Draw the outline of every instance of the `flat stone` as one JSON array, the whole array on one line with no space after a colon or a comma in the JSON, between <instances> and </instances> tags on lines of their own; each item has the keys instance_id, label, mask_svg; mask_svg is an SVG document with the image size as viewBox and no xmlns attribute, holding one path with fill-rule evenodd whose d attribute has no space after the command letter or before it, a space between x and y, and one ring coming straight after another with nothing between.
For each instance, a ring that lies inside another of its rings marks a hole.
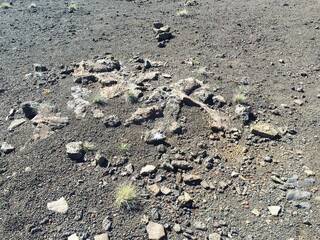
<instances>
[{"instance_id":1,"label":"flat stone","mask_svg":"<svg viewBox=\"0 0 320 240\"><path fill-rule=\"evenodd\" d=\"M22 118L20 119L16 119L11 122L8 128L9 131L13 131L13 130L21 125L26 122L26 119Z\"/></svg>"},{"instance_id":2,"label":"flat stone","mask_svg":"<svg viewBox=\"0 0 320 240\"><path fill-rule=\"evenodd\" d=\"M294 201L306 199L310 199L311 197L311 193L307 191L295 190L290 190L287 192L286 199L286 200L290 201L294 200Z\"/></svg>"},{"instance_id":3,"label":"flat stone","mask_svg":"<svg viewBox=\"0 0 320 240\"><path fill-rule=\"evenodd\" d=\"M183 193L183 194L179 196L177 200L180 204L180 207L192 207L193 201L193 197L192 199L191 195L186 192Z\"/></svg>"},{"instance_id":4,"label":"flat stone","mask_svg":"<svg viewBox=\"0 0 320 240\"><path fill-rule=\"evenodd\" d=\"M99 119L103 118L105 116L103 112L99 109L93 109L92 112L94 118Z\"/></svg>"},{"instance_id":5,"label":"flat stone","mask_svg":"<svg viewBox=\"0 0 320 240\"><path fill-rule=\"evenodd\" d=\"M144 166L141 170L140 173L142 176L146 176L148 175L156 172L156 166L152 165L148 165Z\"/></svg>"},{"instance_id":6,"label":"flat stone","mask_svg":"<svg viewBox=\"0 0 320 240\"><path fill-rule=\"evenodd\" d=\"M191 185L197 185L201 183L202 179L199 175L188 174L183 176L183 180L186 184Z\"/></svg>"},{"instance_id":7,"label":"flat stone","mask_svg":"<svg viewBox=\"0 0 320 240\"><path fill-rule=\"evenodd\" d=\"M148 81L154 80L158 80L159 74L161 73L157 72L150 72L146 73L140 77L143 82Z\"/></svg>"},{"instance_id":8,"label":"flat stone","mask_svg":"<svg viewBox=\"0 0 320 240\"><path fill-rule=\"evenodd\" d=\"M307 209L307 210L311 208L311 204L307 202L302 202L294 204L297 208L306 209Z\"/></svg>"},{"instance_id":9,"label":"flat stone","mask_svg":"<svg viewBox=\"0 0 320 240\"><path fill-rule=\"evenodd\" d=\"M252 133L259 136L267 138L273 139L277 137L278 137L279 132L274 128L268 124L267 123L259 122L258 123L254 125L251 129L251 133Z\"/></svg>"},{"instance_id":10,"label":"flat stone","mask_svg":"<svg viewBox=\"0 0 320 240\"><path fill-rule=\"evenodd\" d=\"M83 144L84 143L80 141L78 142L71 142L66 145L66 151L68 155L68 157L72 159L73 160L78 161L82 161L84 156Z\"/></svg>"},{"instance_id":11,"label":"flat stone","mask_svg":"<svg viewBox=\"0 0 320 240\"><path fill-rule=\"evenodd\" d=\"M66 239L71 240L80 240L80 239L77 235L76 233L75 233L71 235Z\"/></svg>"},{"instance_id":12,"label":"flat stone","mask_svg":"<svg viewBox=\"0 0 320 240\"><path fill-rule=\"evenodd\" d=\"M166 138L166 136L158 130L157 129L153 129L151 130L146 132L145 134L144 141L148 144L160 144L164 142Z\"/></svg>"},{"instance_id":13,"label":"flat stone","mask_svg":"<svg viewBox=\"0 0 320 240\"><path fill-rule=\"evenodd\" d=\"M158 185L156 184L151 184L153 185L149 185L146 187L149 192L154 196L156 196L160 195L161 191Z\"/></svg>"},{"instance_id":14,"label":"flat stone","mask_svg":"<svg viewBox=\"0 0 320 240\"><path fill-rule=\"evenodd\" d=\"M109 237L107 233L102 233L104 234L101 234L94 236L94 240L109 240Z\"/></svg>"},{"instance_id":15,"label":"flat stone","mask_svg":"<svg viewBox=\"0 0 320 240\"><path fill-rule=\"evenodd\" d=\"M209 235L209 240L221 240L222 239L220 234L216 233L213 233Z\"/></svg>"},{"instance_id":16,"label":"flat stone","mask_svg":"<svg viewBox=\"0 0 320 240\"><path fill-rule=\"evenodd\" d=\"M260 211L258 209L254 209L250 212L252 213L258 217L260 216Z\"/></svg>"},{"instance_id":17,"label":"flat stone","mask_svg":"<svg viewBox=\"0 0 320 240\"><path fill-rule=\"evenodd\" d=\"M171 163L172 166L177 169L187 170L192 169L192 165L188 162L184 160L173 160Z\"/></svg>"},{"instance_id":18,"label":"flat stone","mask_svg":"<svg viewBox=\"0 0 320 240\"><path fill-rule=\"evenodd\" d=\"M181 228L180 224L174 224L173 229L176 233L181 233L182 232L182 228Z\"/></svg>"},{"instance_id":19,"label":"flat stone","mask_svg":"<svg viewBox=\"0 0 320 240\"><path fill-rule=\"evenodd\" d=\"M146 228L148 235L148 239L151 240L158 240L165 239L166 237L165 231L164 227L160 224L153 222L150 221Z\"/></svg>"},{"instance_id":20,"label":"flat stone","mask_svg":"<svg viewBox=\"0 0 320 240\"><path fill-rule=\"evenodd\" d=\"M281 210L281 207L279 206L268 206L268 209L271 214L271 215L276 216L278 216Z\"/></svg>"},{"instance_id":21,"label":"flat stone","mask_svg":"<svg viewBox=\"0 0 320 240\"><path fill-rule=\"evenodd\" d=\"M167 195L169 195L172 191L170 188L163 186L160 188L162 194Z\"/></svg>"},{"instance_id":22,"label":"flat stone","mask_svg":"<svg viewBox=\"0 0 320 240\"><path fill-rule=\"evenodd\" d=\"M47 206L48 210L60 213L66 213L68 209L68 204L64 197L63 197L59 199L58 200L47 203Z\"/></svg>"},{"instance_id":23,"label":"flat stone","mask_svg":"<svg viewBox=\"0 0 320 240\"><path fill-rule=\"evenodd\" d=\"M163 116L162 108L159 106L155 106L157 105L149 107L143 108L139 108L134 112L130 118L126 120L125 125L135 124L138 125L142 124L142 123L152 119L158 118Z\"/></svg>"},{"instance_id":24,"label":"flat stone","mask_svg":"<svg viewBox=\"0 0 320 240\"><path fill-rule=\"evenodd\" d=\"M196 221L193 226L194 226L195 229L205 231L207 230L207 227L205 223L198 221Z\"/></svg>"},{"instance_id":25,"label":"flat stone","mask_svg":"<svg viewBox=\"0 0 320 240\"><path fill-rule=\"evenodd\" d=\"M15 150L15 147L12 145L5 142L3 142L1 146L1 151L6 154L8 154Z\"/></svg>"}]
</instances>

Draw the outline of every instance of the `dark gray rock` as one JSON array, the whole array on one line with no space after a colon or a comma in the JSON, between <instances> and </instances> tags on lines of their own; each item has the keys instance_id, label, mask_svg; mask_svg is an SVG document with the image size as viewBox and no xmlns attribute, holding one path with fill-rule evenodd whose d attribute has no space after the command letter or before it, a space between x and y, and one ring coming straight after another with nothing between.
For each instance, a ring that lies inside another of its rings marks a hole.
<instances>
[{"instance_id":1,"label":"dark gray rock","mask_svg":"<svg viewBox=\"0 0 320 240\"><path fill-rule=\"evenodd\" d=\"M113 127L113 128L117 127L121 125L121 119L116 115L111 115L107 117L103 120L104 124L107 128L109 127Z\"/></svg>"},{"instance_id":2,"label":"dark gray rock","mask_svg":"<svg viewBox=\"0 0 320 240\"><path fill-rule=\"evenodd\" d=\"M286 199L286 200L290 201L294 200L294 201L306 199L310 199L311 197L311 193L307 191L295 190L290 190L287 192Z\"/></svg>"}]
</instances>

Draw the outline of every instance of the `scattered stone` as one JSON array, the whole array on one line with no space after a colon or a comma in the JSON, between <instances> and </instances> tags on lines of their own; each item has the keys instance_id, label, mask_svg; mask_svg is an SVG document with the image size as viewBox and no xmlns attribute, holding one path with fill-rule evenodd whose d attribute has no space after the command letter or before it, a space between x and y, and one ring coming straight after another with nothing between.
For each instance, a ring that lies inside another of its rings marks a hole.
<instances>
[{"instance_id":1,"label":"scattered stone","mask_svg":"<svg viewBox=\"0 0 320 240\"><path fill-rule=\"evenodd\" d=\"M295 203L294 206L298 208L305 209L309 210L311 208L311 204L307 202L302 202L300 203Z\"/></svg>"},{"instance_id":2,"label":"scattered stone","mask_svg":"<svg viewBox=\"0 0 320 240\"><path fill-rule=\"evenodd\" d=\"M116 115L111 115L109 116L103 120L104 124L107 128L109 127L113 127L113 128L117 127L121 125L121 121L119 117Z\"/></svg>"},{"instance_id":3,"label":"scattered stone","mask_svg":"<svg viewBox=\"0 0 320 240\"><path fill-rule=\"evenodd\" d=\"M212 97L212 105L217 107L219 108L223 107L226 103L226 101L223 96L219 95Z\"/></svg>"},{"instance_id":4,"label":"scattered stone","mask_svg":"<svg viewBox=\"0 0 320 240\"><path fill-rule=\"evenodd\" d=\"M104 234L101 234L94 236L94 240L109 240L109 237L107 233L102 233Z\"/></svg>"},{"instance_id":5,"label":"scattered stone","mask_svg":"<svg viewBox=\"0 0 320 240\"><path fill-rule=\"evenodd\" d=\"M271 214L271 215L276 216L278 216L281 210L281 207L279 206L268 206L268 209Z\"/></svg>"},{"instance_id":6,"label":"scattered stone","mask_svg":"<svg viewBox=\"0 0 320 240\"><path fill-rule=\"evenodd\" d=\"M34 67L34 71L37 72L43 72L48 71L47 67L43 65L39 64L34 64L33 67Z\"/></svg>"},{"instance_id":7,"label":"scattered stone","mask_svg":"<svg viewBox=\"0 0 320 240\"><path fill-rule=\"evenodd\" d=\"M39 103L35 102L25 102L21 104L21 106L22 110L25 115L26 118L31 119L33 118L38 114L39 110Z\"/></svg>"},{"instance_id":8,"label":"scattered stone","mask_svg":"<svg viewBox=\"0 0 320 240\"><path fill-rule=\"evenodd\" d=\"M68 209L68 204L64 197L61 198L56 201L54 201L47 203L47 206L48 210L60 213L66 213Z\"/></svg>"},{"instance_id":9,"label":"scattered stone","mask_svg":"<svg viewBox=\"0 0 320 240\"><path fill-rule=\"evenodd\" d=\"M130 162L129 164L125 166L125 169L128 174L132 174L134 172L134 168L132 164Z\"/></svg>"},{"instance_id":10,"label":"scattered stone","mask_svg":"<svg viewBox=\"0 0 320 240\"><path fill-rule=\"evenodd\" d=\"M97 165L99 165L101 167L106 167L108 166L108 162L105 156L105 155L98 151L95 155L96 166Z\"/></svg>"},{"instance_id":11,"label":"scattered stone","mask_svg":"<svg viewBox=\"0 0 320 240\"><path fill-rule=\"evenodd\" d=\"M311 170L306 166L303 166L304 172L308 177L313 176L315 176L315 172Z\"/></svg>"},{"instance_id":12,"label":"scattered stone","mask_svg":"<svg viewBox=\"0 0 320 240\"><path fill-rule=\"evenodd\" d=\"M187 174L189 175L184 175L183 178L183 180L186 184L191 185L199 185L201 183L202 179L199 175Z\"/></svg>"},{"instance_id":13,"label":"scattered stone","mask_svg":"<svg viewBox=\"0 0 320 240\"><path fill-rule=\"evenodd\" d=\"M66 151L68 155L68 157L72 159L73 160L78 161L82 161L84 157L83 142L79 141L80 142L71 142L66 145Z\"/></svg>"},{"instance_id":14,"label":"scattered stone","mask_svg":"<svg viewBox=\"0 0 320 240\"><path fill-rule=\"evenodd\" d=\"M5 142L3 142L1 146L1 151L6 154L8 154L15 150L15 147L12 145Z\"/></svg>"},{"instance_id":15,"label":"scattered stone","mask_svg":"<svg viewBox=\"0 0 320 240\"><path fill-rule=\"evenodd\" d=\"M12 121L8 128L9 131L12 131L21 125L26 122L26 119L22 118L20 119L16 119Z\"/></svg>"},{"instance_id":16,"label":"scattered stone","mask_svg":"<svg viewBox=\"0 0 320 240\"><path fill-rule=\"evenodd\" d=\"M270 163L272 162L272 156L270 155L266 155L264 156L263 157L264 161Z\"/></svg>"},{"instance_id":17,"label":"scattered stone","mask_svg":"<svg viewBox=\"0 0 320 240\"><path fill-rule=\"evenodd\" d=\"M222 240L221 235L217 233L213 233L209 235L209 240Z\"/></svg>"},{"instance_id":18,"label":"scattered stone","mask_svg":"<svg viewBox=\"0 0 320 240\"><path fill-rule=\"evenodd\" d=\"M99 109L94 109L92 110L93 116L94 118L99 119L103 118L105 116L103 112Z\"/></svg>"},{"instance_id":19,"label":"scattered stone","mask_svg":"<svg viewBox=\"0 0 320 240\"><path fill-rule=\"evenodd\" d=\"M178 223L174 224L173 229L177 234L178 232L178 234L182 232L182 228L181 228L180 224L176 224Z\"/></svg>"},{"instance_id":20,"label":"scattered stone","mask_svg":"<svg viewBox=\"0 0 320 240\"><path fill-rule=\"evenodd\" d=\"M186 95L190 95L196 89L201 87L201 83L200 81L195 79L191 77L190 78L184 79L179 80L178 82L174 84L174 88L175 87L186 94Z\"/></svg>"},{"instance_id":21,"label":"scattered stone","mask_svg":"<svg viewBox=\"0 0 320 240\"><path fill-rule=\"evenodd\" d=\"M260 216L260 211L258 209L254 209L250 212L252 213L258 217Z\"/></svg>"},{"instance_id":22,"label":"scattered stone","mask_svg":"<svg viewBox=\"0 0 320 240\"><path fill-rule=\"evenodd\" d=\"M193 93L193 97L194 96L200 100L202 102L206 104L212 105L212 101L213 93L207 89L201 89L197 90L197 91Z\"/></svg>"},{"instance_id":23,"label":"scattered stone","mask_svg":"<svg viewBox=\"0 0 320 240\"><path fill-rule=\"evenodd\" d=\"M172 192L170 188L163 186L160 188L162 194L167 195L168 195Z\"/></svg>"},{"instance_id":24,"label":"scattered stone","mask_svg":"<svg viewBox=\"0 0 320 240\"><path fill-rule=\"evenodd\" d=\"M206 182L208 181L203 181L205 180L201 181L201 185L204 189L209 190L210 189L210 185Z\"/></svg>"},{"instance_id":25,"label":"scattered stone","mask_svg":"<svg viewBox=\"0 0 320 240\"><path fill-rule=\"evenodd\" d=\"M76 233L75 233L71 235L66 239L71 240L80 240L80 239L77 235Z\"/></svg>"},{"instance_id":26,"label":"scattered stone","mask_svg":"<svg viewBox=\"0 0 320 240\"><path fill-rule=\"evenodd\" d=\"M151 240L161 240L165 238L166 238L165 230L163 226L160 224L153 222L150 221L148 224L146 229L148 234L148 239Z\"/></svg>"},{"instance_id":27,"label":"scattered stone","mask_svg":"<svg viewBox=\"0 0 320 240\"><path fill-rule=\"evenodd\" d=\"M194 223L194 228L198 230L207 231L207 227L205 223L198 221Z\"/></svg>"},{"instance_id":28,"label":"scattered stone","mask_svg":"<svg viewBox=\"0 0 320 240\"><path fill-rule=\"evenodd\" d=\"M286 200L290 201L294 200L295 201L306 199L310 199L311 197L311 193L307 191L295 190L290 190L287 192L286 199Z\"/></svg>"},{"instance_id":29,"label":"scattered stone","mask_svg":"<svg viewBox=\"0 0 320 240\"><path fill-rule=\"evenodd\" d=\"M285 64L284 63L286 62L282 59L279 59L279 63Z\"/></svg>"},{"instance_id":30,"label":"scattered stone","mask_svg":"<svg viewBox=\"0 0 320 240\"><path fill-rule=\"evenodd\" d=\"M158 80L160 73L158 72L150 72L146 73L144 75L140 76L141 81L144 82L155 80Z\"/></svg>"},{"instance_id":31,"label":"scattered stone","mask_svg":"<svg viewBox=\"0 0 320 240\"><path fill-rule=\"evenodd\" d=\"M102 228L106 231L110 231L112 228L112 219L108 216L106 217L105 217L102 223Z\"/></svg>"},{"instance_id":32,"label":"scattered stone","mask_svg":"<svg viewBox=\"0 0 320 240\"><path fill-rule=\"evenodd\" d=\"M245 125L248 124L253 117L252 117L253 115L252 110L250 106L246 106L238 104L235 108L235 112L236 114Z\"/></svg>"},{"instance_id":33,"label":"scattered stone","mask_svg":"<svg viewBox=\"0 0 320 240\"><path fill-rule=\"evenodd\" d=\"M153 129L151 130L146 132L144 137L144 141L148 144L156 144L154 145L160 144L164 142L166 138L166 136L158 130L157 129Z\"/></svg>"},{"instance_id":34,"label":"scattered stone","mask_svg":"<svg viewBox=\"0 0 320 240\"><path fill-rule=\"evenodd\" d=\"M145 166L141 169L140 174L143 176L147 176L151 174L156 172L157 168L156 170L156 166L152 165L147 165Z\"/></svg>"},{"instance_id":35,"label":"scattered stone","mask_svg":"<svg viewBox=\"0 0 320 240\"><path fill-rule=\"evenodd\" d=\"M183 193L183 194L178 197L177 201L180 205L180 207L192 207L193 203L193 199L190 194L189 194L186 192Z\"/></svg>"},{"instance_id":36,"label":"scattered stone","mask_svg":"<svg viewBox=\"0 0 320 240\"><path fill-rule=\"evenodd\" d=\"M278 137L279 132L271 126L269 124L261 122L257 122L251 129L251 132L256 135L267 138L273 139L277 137Z\"/></svg>"},{"instance_id":37,"label":"scattered stone","mask_svg":"<svg viewBox=\"0 0 320 240\"><path fill-rule=\"evenodd\" d=\"M146 187L148 191L152 193L153 196L156 196L160 195L161 191L158 185L156 184L151 184L153 185L149 185Z\"/></svg>"},{"instance_id":38,"label":"scattered stone","mask_svg":"<svg viewBox=\"0 0 320 240\"><path fill-rule=\"evenodd\" d=\"M162 108L158 106L154 105L154 106L143 108L138 108L135 113L133 113L131 117L128 119L127 119L125 123L126 125L135 124L139 125L149 120L153 120L156 118L163 117L163 115Z\"/></svg>"},{"instance_id":39,"label":"scattered stone","mask_svg":"<svg viewBox=\"0 0 320 240\"><path fill-rule=\"evenodd\" d=\"M188 162L184 160L173 160L171 163L172 166L177 169L188 170L192 169L192 165Z\"/></svg>"}]
</instances>

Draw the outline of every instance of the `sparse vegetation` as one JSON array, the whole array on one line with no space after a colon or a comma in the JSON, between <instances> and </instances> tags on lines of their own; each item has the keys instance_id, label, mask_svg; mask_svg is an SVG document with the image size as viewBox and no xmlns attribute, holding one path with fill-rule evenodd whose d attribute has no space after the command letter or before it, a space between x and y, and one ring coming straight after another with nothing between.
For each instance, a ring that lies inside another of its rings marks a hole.
<instances>
[{"instance_id":1,"label":"sparse vegetation","mask_svg":"<svg viewBox=\"0 0 320 240\"><path fill-rule=\"evenodd\" d=\"M189 15L189 13L187 9L185 8L178 10L176 14L178 15L176 16L183 17L188 17Z\"/></svg>"},{"instance_id":2,"label":"sparse vegetation","mask_svg":"<svg viewBox=\"0 0 320 240\"><path fill-rule=\"evenodd\" d=\"M199 74L203 76L208 76L209 74L209 73L205 67L199 67L197 71L198 73Z\"/></svg>"},{"instance_id":3,"label":"sparse vegetation","mask_svg":"<svg viewBox=\"0 0 320 240\"><path fill-rule=\"evenodd\" d=\"M7 9L11 8L11 7L10 3L6 2L4 2L0 4L0 9Z\"/></svg>"},{"instance_id":4,"label":"sparse vegetation","mask_svg":"<svg viewBox=\"0 0 320 240\"><path fill-rule=\"evenodd\" d=\"M92 103L93 103L100 106L105 106L107 103L107 98L98 94L99 95L94 95L92 98Z\"/></svg>"},{"instance_id":5,"label":"sparse vegetation","mask_svg":"<svg viewBox=\"0 0 320 240\"><path fill-rule=\"evenodd\" d=\"M135 186L130 183L126 184L124 184L120 185L116 192L116 198L115 203L118 208L125 210L131 210L136 208L137 204L137 194Z\"/></svg>"},{"instance_id":6,"label":"sparse vegetation","mask_svg":"<svg viewBox=\"0 0 320 240\"><path fill-rule=\"evenodd\" d=\"M192 58L191 63L192 66L195 66L200 65L200 61L195 58Z\"/></svg>"},{"instance_id":7,"label":"sparse vegetation","mask_svg":"<svg viewBox=\"0 0 320 240\"><path fill-rule=\"evenodd\" d=\"M125 99L126 102L131 103L131 104L136 103L138 102L138 98L132 91L128 90L124 95Z\"/></svg>"},{"instance_id":8,"label":"sparse vegetation","mask_svg":"<svg viewBox=\"0 0 320 240\"><path fill-rule=\"evenodd\" d=\"M233 101L240 104L245 104L247 99L245 90L243 88L239 88L233 97Z\"/></svg>"},{"instance_id":9,"label":"sparse vegetation","mask_svg":"<svg viewBox=\"0 0 320 240\"><path fill-rule=\"evenodd\" d=\"M83 150L87 152L87 151L91 151L95 150L95 148L94 144L88 141L84 141L82 144L82 146Z\"/></svg>"},{"instance_id":10,"label":"sparse vegetation","mask_svg":"<svg viewBox=\"0 0 320 240\"><path fill-rule=\"evenodd\" d=\"M74 2L70 2L68 5L68 12L72 13L73 12L77 10L77 4Z\"/></svg>"},{"instance_id":11,"label":"sparse vegetation","mask_svg":"<svg viewBox=\"0 0 320 240\"><path fill-rule=\"evenodd\" d=\"M120 151L124 152L128 150L128 145L124 143L120 143L119 148Z\"/></svg>"}]
</instances>

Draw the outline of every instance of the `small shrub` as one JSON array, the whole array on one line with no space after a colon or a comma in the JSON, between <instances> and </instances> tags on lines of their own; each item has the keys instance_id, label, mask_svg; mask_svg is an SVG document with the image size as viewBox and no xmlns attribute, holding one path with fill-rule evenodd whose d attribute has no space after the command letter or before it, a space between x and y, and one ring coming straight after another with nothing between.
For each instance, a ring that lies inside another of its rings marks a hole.
<instances>
[{"instance_id":1,"label":"small shrub","mask_svg":"<svg viewBox=\"0 0 320 240\"><path fill-rule=\"evenodd\" d=\"M200 61L194 58L192 58L191 63L192 66L195 66L200 65Z\"/></svg>"},{"instance_id":2,"label":"small shrub","mask_svg":"<svg viewBox=\"0 0 320 240\"><path fill-rule=\"evenodd\" d=\"M7 9L11 8L11 7L10 3L4 2L0 4L0 9Z\"/></svg>"},{"instance_id":3,"label":"small shrub","mask_svg":"<svg viewBox=\"0 0 320 240\"><path fill-rule=\"evenodd\" d=\"M91 143L87 141L85 141L82 143L82 147L84 151L88 152L89 151L93 151L95 148L94 144Z\"/></svg>"},{"instance_id":4,"label":"small shrub","mask_svg":"<svg viewBox=\"0 0 320 240\"><path fill-rule=\"evenodd\" d=\"M241 88L239 88L233 97L233 101L240 104L246 104L247 96L246 98L246 93L245 89Z\"/></svg>"},{"instance_id":5,"label":"small shrub","mask_svg":"<svg viewBox=\"0 0 320 240\"><path fill-rule=\"evenodd\" d=\"M176 16L183 17L188 17L189 15L189 13L187 9L186 8L178 10L176 14L178 15Z\"/></svg>"},{"instance_id":6,"label":"small shrub","mask_svg":"<svg viewBox=\"0 0 320 240\"><path fill-rule=\"evenodd\" d=\"M119 148L120 151L124 152L128 150L128 145L124 143L120 143Z\"/></svg>"},{"instance_id":7,"label":"small shrub","mask_svg":"<svg viewBox=\"0 0 320 240\"><path fill-rule=\"evenodd\" d=\"M139 99L133 92L129 90L129 91L126 92L124 96L125 97L125 101L132 104L137 103Z\"/></svg>"},{"instance_id":8,"label":"small shrub","mask_svg":"<svg viewBox=\"0 0 320 240\"><path fill-rule=\"evenodd\" d=\"M131 210L136 209L137 205L137 194L135 186L134 186L130 183L128 184L124 184L120 185L116 192L116 198L115 202L116 206L120 209L127 210Z\"/></svg>"},{"instance_id":9,"label":"small shrub","mask_svg":"<svg viewBox=\"0 0 320 240\"><path fill-rule=\"evenodd\" d=\"M77 4L74 2L70 2L68 5L68 12L72 13L73 12L77 10Z\"/></svg>"}]
</instances>

